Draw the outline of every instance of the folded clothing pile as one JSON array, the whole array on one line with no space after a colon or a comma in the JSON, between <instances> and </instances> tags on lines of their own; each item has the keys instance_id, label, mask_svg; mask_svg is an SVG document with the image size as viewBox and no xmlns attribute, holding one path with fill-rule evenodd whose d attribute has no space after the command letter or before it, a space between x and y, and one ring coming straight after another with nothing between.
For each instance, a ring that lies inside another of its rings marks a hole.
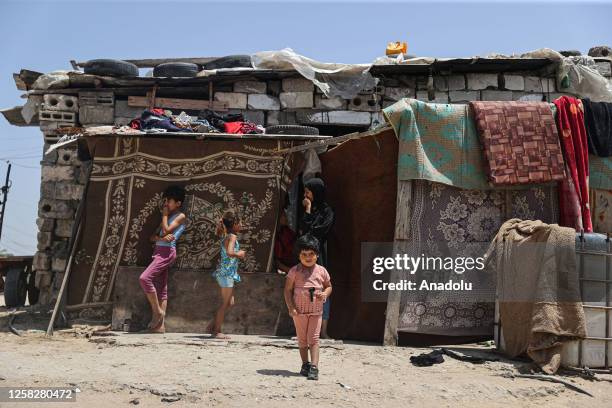
<instances>
[{"instance_id":1,"label":"folded clothing pile","mask_svg":"<svg viewBox=\"0 0 612 408\"><path fill-rule=\"evenodd\" d=\"M140 118L135 119L130 122L130 128L137 129L148 133L177 132L216 133L247 134L260 134L265 132L265 129L260 125L244 120L242 113L235 113L224 115L220 115L212 111L208 110L203 111L198 117L193 117L183 112L179 115L173 115L171 111L158 108L150 110L144 110Z\"/></svg>"}]
</instances>

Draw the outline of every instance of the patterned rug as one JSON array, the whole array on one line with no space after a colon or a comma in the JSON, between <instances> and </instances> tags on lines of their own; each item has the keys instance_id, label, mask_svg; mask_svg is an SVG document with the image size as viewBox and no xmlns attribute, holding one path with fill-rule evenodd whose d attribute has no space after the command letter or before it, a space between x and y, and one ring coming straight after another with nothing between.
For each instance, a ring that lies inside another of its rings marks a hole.
<instances>
[{"instance_id":1,"label":"patterned rug","mask_svg":"<svg viewBox=\"0 0 612 408\"><path fill-rule=\"evenodd\" d=\"M543 183L564 178L564 160L552 111L548 103L540 102L487 102L475 101L469 103L474 112L474 119L483 147L486 159L485 164L492 185L505 185Z\"/></svg>"},{"instance_id":2,"label":"patterned rug","mask_svg":"<svg viewBox=\"0 0 612 408\"><path fill-rule=\"evenodd\" d=\"M411 99L403 99L383 110L385 117L392 126L399 141L398 166L398 180L424 179L466 189L485 189L490 188L485 175L482 151L474 123L469 113L469 106L461 104L433 104Z\"/></svg>"},{"instance_id":3,"label":"patterned rug","mask_svg":"<svg viewBox=\"0 0 612 408\"><path fill-rule=\"evenodd\" d=\"M183 138L177 139L146 137L97 137L86 140L94 158L80 235L68 288L68 310L72 317L89 318L106 318L112 307L114 283L119 266L147 266L153 249L149 239L161 221L160 206L164 189L171 184L183 185L187 194L183 209L187 217L186 231L178 242L175 269L196 269L208 274L216 265L220 249L214 228L225 209L236 209L241 216L243 228L239 238L241 246L247 253L246 259L240 262L240 273L266 273L270 269L274 236L281 196L290 180L296 160L292 157L285 158L273 155L273 151L288 143L275 140L199 140Z\"/></svg>"},{"instance_id":4,"label":"patterned rug","mask_svg":"<svg viewBox=\"0 0 612 408\"><path fill-rule=\"evenodd\" d=\"M541 220L548 223L555 223L558 217L557 188L551 185L534 187L518 190L464 190L429 181L415 180L413 184L413 204L410 223L409 252L414 256L442 257L449 256L478 257L483 255L503 222L510 218ZM480 336L493 334L495 277L486 272L458 275L454 272L438 269L419 275L417 281L422 277L434 281L459 280L463 277L474 283L472 291L455 291L451 292L433 291L403 292L399 327L399 331L424 334L454 336Z\"/></svg>"}]
</instances>

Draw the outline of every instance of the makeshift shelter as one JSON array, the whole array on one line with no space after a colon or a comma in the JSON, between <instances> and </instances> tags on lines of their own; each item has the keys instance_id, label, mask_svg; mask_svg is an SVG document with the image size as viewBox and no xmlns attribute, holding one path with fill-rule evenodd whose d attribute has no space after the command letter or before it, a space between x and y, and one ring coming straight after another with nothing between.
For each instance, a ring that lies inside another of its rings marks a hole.
<instances>
[{"instance_id":1,"label":"makeshift shelter","mask_svg":"<svg viewBox=\"0 0 612 408\"><path fill-rule=\"evenodd\" d=\"M141 68L152 68L175 62L195 64L189 77L159 72L152 77L116 76L77 71L43 74L26 70L13 75L18 89L27 92L27 104L2 112L10 123L20 126L41 126L47 150L64 135L105 125L115 130L94 136L84 135L78 143L94 157L89 178L89 156L76 154L75 143L62 145L43 157L38 226L38 250L33 262L42 303L53 303L69 263L74 268L67 292L67 318L109 320L112 306L117 306L113 327L143 321L144 296L137 296L137 276L148 259L147 232L154 227L155 197L167 184L178 183L188 187L191 228L183 238L178 268L171 274L168 330L202 331L216 295L208 271L215 262L215 251L209 251L211 218L220 203L271 205L244 238L254 251L246 266L244 303L238 303L227 323L230 331L253 333L280 333L287 322L281 293L282 277L270 270L271 239L274 229L284 183L280 174L293 174L299 154L288 161L287 149L317 137L246 136L181 134L115 134L150 108L170 109L197 118L205 110L241 115L259 125L307 125L317 127L322 134L339 136L327 144L336 148L319 150L322 172L329 189L328 198L338 218L327 244L334 287L330 333L333 337L381 341L393 344L407 332L426 339L441 336L465 339L489 333L490 308L476 304L463 308L424 309L393 292L386 303L362 302L359 252L362 241L393 242L398 252L406 252L414 242L424 242L430 231L436 239L445 239L437 228L443 204L458 201L488 225L486 235L474 231L468 239L488 240L494 227L513 215L532 215L553 223L556 216L555 187L480 194L478 184L483 180L441 174L473 185L439 187L441 180L403 179L398 168L398 138L390 128L377 128L385 122L381 110L406 98L458 106L474 101L554 101L565 93L589 90L589 95L609 94L609 87L592 87L610 79L610 58L584 58L586 63L569 61L551 50L508 57L441 59L417 58L399 63L385 59L372 65L320 64L285 51L279 53L254 55L253 63L229 68L208 66L214 58L198 58L127 61ZM607 190L612 190L610 161L592 159L590 180L601 229L610 222ZM75 215L81 201L84 205L85 230L76 235ZM461 331L453 321L468 313L474 317ZM79 236L73 259L69 256L70 238ZM418 315L430 314L435 323L421 324ZM227 189L228 195L209 185L213 182ZM172 307L185 312L172 319ZM75 71L89 64L73 62ZM224 168L241 162L246 168ZM280 162L291 168L280 171ZM289 191L296 200L298 189ZM477 209L481 198L486 205ZM473 144L469 153L478 152ZM464 216L459 222L470 223Z\"/></svg>"}]
</instances>

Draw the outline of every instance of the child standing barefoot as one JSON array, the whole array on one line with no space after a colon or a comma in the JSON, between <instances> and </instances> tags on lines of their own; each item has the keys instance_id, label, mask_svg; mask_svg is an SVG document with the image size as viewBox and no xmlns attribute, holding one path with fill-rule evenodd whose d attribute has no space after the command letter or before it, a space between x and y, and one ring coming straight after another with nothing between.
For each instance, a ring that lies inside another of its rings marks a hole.
<instances>
[{"instance_id":1,"label":"child standing barefoot","mask_svg":"<svg viewBox=\"0 0 612 408\"><path fill-rule=\"evenodd\" d=\"M148 328L155 333L165 333L164 321L167 305L167 292L168 272L176 258L176 243L185 228L185 215L179 211L185 198L185 190L179 186L169 186L163 194L164 200L162 214L162 220L159 232L151 237L151 241L155 242L155 247L151 263L140 276L139 281L151 307L152 318Z\"/></svg>"},{"instance_id":2,"label":"child standing barefoot","mask_svg":"<svg viewBox=\"0 0 612 408\"><path fill-rule=\"evenodd\" d=\"M319 338L322 321L322 312L323 304L331 294L332 288L329 273L325 268L317 264L319 245L318 240L308 234L299 238L296 244L299 252L299 264L290 269L287 278L284 293L286 303L295 325L302 365L300 373L312 380L318 380L319 350ZM309 350L312 363L308 358Z\"/></svg>"},{"instance_id":3,"label":"child standing barefoot","mask_svg":"<svg viewBox=\"0 0 612 408\"><path fill-rule=\"evenodd\" d=\"M221 329L227 310L234 304L233 291L234 283L240 281L240 277L237 272L239 259L244 259L246 255L245 251L241 250L237 238L241 226L239 217L233 211L227 211L223 216L220 224L217 230L218 235L221 235L221 241L220 260L218 268L212 273L219 285L222 302L216 313L214 321L209 326L209 330L212 335L217 338L227 339L230 337L221 333Z\"/></svg>"}]
</instances>

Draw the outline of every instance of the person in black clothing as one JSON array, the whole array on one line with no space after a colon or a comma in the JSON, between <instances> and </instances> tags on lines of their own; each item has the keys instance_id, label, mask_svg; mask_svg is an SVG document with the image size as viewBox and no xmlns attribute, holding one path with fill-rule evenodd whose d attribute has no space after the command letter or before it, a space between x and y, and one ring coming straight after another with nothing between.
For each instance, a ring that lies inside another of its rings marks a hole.
<instances>
[{"instance_id":1,"label":"person in black clothing","mask_svg":"<svg viewBox=\"0 0 612 408\"><path fill-rule=\"evenodd\" d=\"M322 179L318 178L311 178L304 182L304 198L302 202L304 209L304 213L300 225L300 236L306 235L310 235L316 238L319 242L320 247L319 264L327 268L328 266L328 261L326 243L326 239L333 225L334 219L334 213L330 206L325 202L325 185ZM327 299L324 305L321 330L321 338L328 338L327 329L330 311L330 299Z\"/></svg>"}]
</instances>

